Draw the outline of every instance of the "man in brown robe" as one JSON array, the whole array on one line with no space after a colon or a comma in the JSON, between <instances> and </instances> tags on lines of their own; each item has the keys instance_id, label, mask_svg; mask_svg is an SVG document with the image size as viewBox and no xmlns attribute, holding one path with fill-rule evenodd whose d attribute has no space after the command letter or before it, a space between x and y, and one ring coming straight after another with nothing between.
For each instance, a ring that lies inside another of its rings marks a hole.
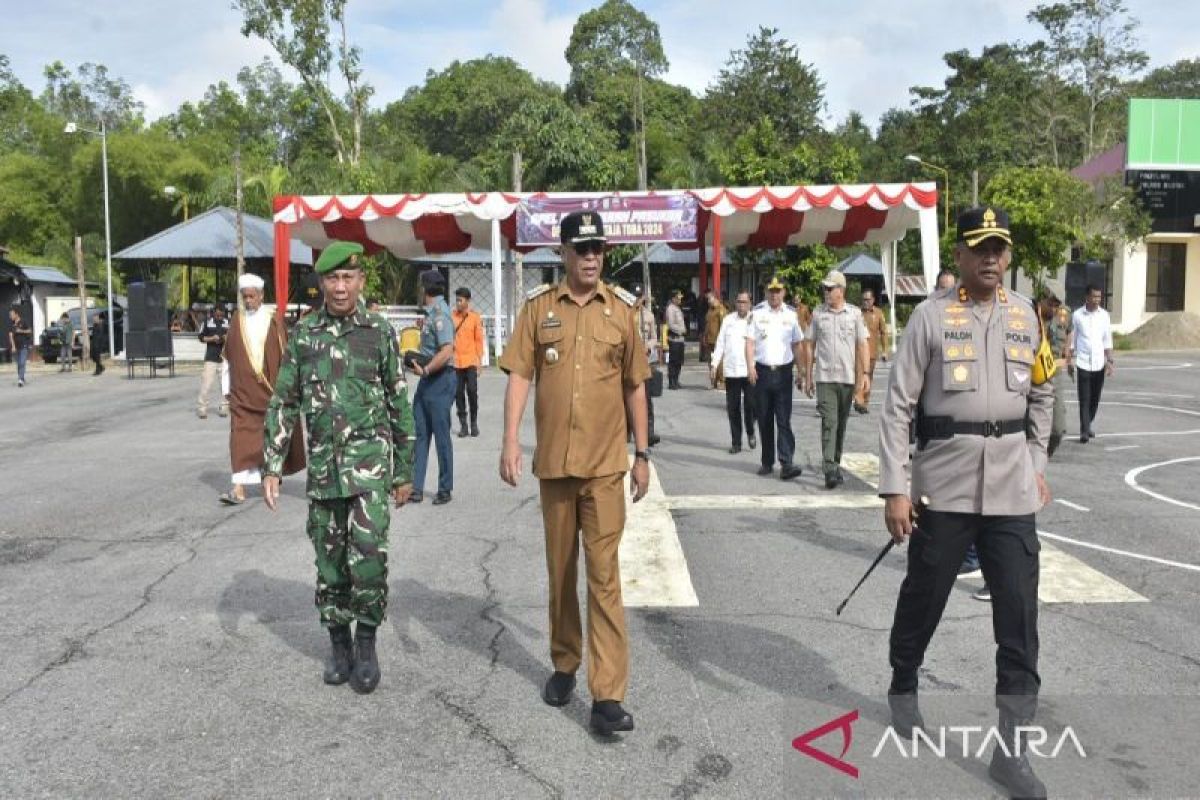
<instances>
[{"instance_id":1,"label":"man in brown robe","mask_svg":"<svg viewBox=\"0 0 1200 800\"><path fill-rule=\"evenodd\" d=\"M242 308L232 316L223 352L222 389L229 407L231 424L230 449L232 488L218 497L222 503L235 506L245 501L245 486L261 484L265 415L285 349L286 333L276 316L263 306L263 279L247 272L238 279ZM302 432L296 431L284 464L284 474L289 475L305 468L305 448Z\"/></svg>"}]
</instances>

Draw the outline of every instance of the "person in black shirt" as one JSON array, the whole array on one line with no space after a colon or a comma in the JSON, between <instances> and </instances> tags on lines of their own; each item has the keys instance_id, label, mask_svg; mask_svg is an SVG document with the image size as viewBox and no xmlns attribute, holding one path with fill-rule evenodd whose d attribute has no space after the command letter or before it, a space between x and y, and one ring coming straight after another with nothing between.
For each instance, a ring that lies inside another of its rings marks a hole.
<instances>
[{"instance_id":1,"label":"person in black shirt","mask_svg":"<svg viewBox=\"0 0 1200 800\"><path fill-rule=\"evenodd\" d=\"M107 316L105 312L101 312L95 316L90 329L90 349L91 357L95 365L94 376L100 375L105 369L102 363L103 354L108 350L108 339Z\"/></svg>"},{"instance_id":2,"label":"person in black shirt","mask_svg":"<svg viewBox=\"0 0 1200 800\"><path fill-rule=\"evenodd\" d=\"M25 383L26 365L29 357L32 340L32 330L28 323L24 321L16 307L9 310L9 345L17 360L18 388L23 387Z\"/></svg>"},{"instance_id":3,"label":"person in black shirt","mask_svg":"<svg viewBox=\"0 0 1200 800\"><path fill-rule=\"evenodd\" d=\"M221 398L218 413L220 417L226 417L228 413L228 401L222 390L220 377L222 354L228 330L228 322L225 318L224 309L219 305L215 305L209 318L202 327L199 334L199 340L207 345L197 405L197 414L200 419L207 419L208 397L215 383L221 393Z\"/></svg>"}]
</instances>

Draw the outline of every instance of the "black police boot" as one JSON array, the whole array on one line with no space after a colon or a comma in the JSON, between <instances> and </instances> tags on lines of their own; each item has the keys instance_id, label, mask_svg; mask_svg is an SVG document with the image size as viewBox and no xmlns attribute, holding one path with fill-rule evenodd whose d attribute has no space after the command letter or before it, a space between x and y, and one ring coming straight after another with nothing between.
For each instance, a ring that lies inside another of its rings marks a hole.
<instances>
[{"instance_id":1,"label":"black police boot","mask_svg":"<svg viewBox=\"0 0 1200 800\"><path fill-rule=\"evenodd\" d=\"M480 436L480 430L476 418L472 418L471 423L470 430L470 434L472 437L476 437Z\"/></svg>"},{"instance_id":2,"label":"black police boot","mask_svg":"<svg viewBox=\"0 0 1200 800\"><path fill-rule=\"evenodd\" d=\"M611 735L617 732L633 731L634 727L633 717L625 711L619 702L614 700L593 701L590 718L590 725L595 732L604 735Z\"/></svg>"},{"instance_id":3,"label":"black police boot","mask_svg":"<svg viewBox=\"0 0 1200 800\"><path fill-rule=\"evenodd\" d=\"M1007 789L1012 798L1046 798L1046 787L1033 771L1026 753L1020 746L1024 742L1019 742L1016 733L1016 727L1032 725L1032 719L1023 719L1009 711L1001 709L999 715L1000 736L1004 743L1004 747L996 744L988 771L989 776Z\"/></svg>"},{"instance_id":4,"label":"black police boot","mask_svg":"<svg viewBox=\"0 0 1200 800\"><path fill-rule=\"evenodd\" d=\"M350 678L350 682L353 690L361 694L368 694L374 691L379 682L381 674L376 655L375 646L376 627L359 622L356 629L355 636L354 662Z\"/></svg>"},{"instance_id":5,"label":"black police boot","mask_svg":"<svg viewBox=\"0 0 1200 800\"><path fill-rule=\"evenodd\" d=\"M904 739L911 739L914 729L925 729L925 723L920 711L916 692L906 693L888 693L888 702L891 714L891 727Z\"/></svg>"},{"instance_id":6,"label":"black police boot","mask_svg":"<svg viewBox=\"0 0 1200 800\"><path fill-rule=\"evenodd\" d=\"M555 671L546 682L543 688L542 697L546 704L557 707L565 706L569 702L576 685L576 678L573 674Z\"/></svg>"},{"instance_id":7,"label":"black police boot","mask_svg":"<svg viewBox=\"0 0 1200 800\"><path fill-rule=\"evenodd\" d=\"M461 415L459 418L460 428L457 435L460 438L466 438L469 434L466 417Z\"/></svg>"},{"instance_id":8,"label":"black police boot","mask_svg":"<svg viewBox=\"0 0 1200 800\"><path fill-rule=\"evenodd\" d=\"M350 678L353 667L353 648L350 625L338 625L329 627L329 633L331 644L331 653L325 664L324 674L323 678L325 683L331 685L340 685L346 683Z\"/></svg>"}]
</instances>

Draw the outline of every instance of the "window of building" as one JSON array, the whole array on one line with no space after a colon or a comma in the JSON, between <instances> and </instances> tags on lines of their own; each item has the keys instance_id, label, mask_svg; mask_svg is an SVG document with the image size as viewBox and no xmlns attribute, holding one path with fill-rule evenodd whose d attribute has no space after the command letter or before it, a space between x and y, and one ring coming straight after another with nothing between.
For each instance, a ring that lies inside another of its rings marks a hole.
<instances>
[{"instance_id":1,"label":"window of building","mask_svg":"<svg viewBox=\"0 0 1200 800\"><path fill-rule=\"evenodd\" d=\"M1184 307L1184 299L1186 264L1186 245L1174 243L1150 243L1147 247L1147 273L1146 312L1182 311Z\"/></svg>"}]
</instances>

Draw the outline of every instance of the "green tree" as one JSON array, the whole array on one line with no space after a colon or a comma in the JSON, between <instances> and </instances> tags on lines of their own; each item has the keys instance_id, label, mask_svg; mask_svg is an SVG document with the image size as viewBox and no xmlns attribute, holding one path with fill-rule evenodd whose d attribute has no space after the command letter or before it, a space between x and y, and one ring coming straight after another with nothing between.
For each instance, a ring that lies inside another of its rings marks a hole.
<instances>
[{"instance_id":1,"label":"green tree","mask_svg":"<svg viewBox=\"0 0 1200 800\"><path fill-rule=\"evenodd\" d=\"M1154 69L1143 78L1130 86L1128 91L1129 97L1155 98L1200 99L1200 58L1180 60L1172 64Z\"/></svg>"},{"instance_id":2,"label":"green tree","mask_svg":"<svg viewBox=\"0 0 1200 800\"><path fill-rule=\"evenodd\" d=\"M361 49L349 42L345 17L346 0L234 0L235 7L243 12L243 36L258 36L270 44L283 63L293 68L324 113L329 126L338 162L355 168L362 158L363 129L373 88L362 79ZM329 73L335 64L346 88L340 98L329 85Z\"/></svg>"},{"instance_id":3,"label":"green tree","mask_svg":"<svg viewBox=\"0 0 1200 800\"><path fill-rule=\"evenodd\" d=\"M801 59L797 46L780 36L777 29L761 27L749 37L745 48L733 51L704 98L705 114L710 131L729 140L735 139L764 118L768 119L785 146L792 146L821 130L820 117L824 109L824 86L814 67Z\"/></svg>"},{"instance_id":4,"label":"green tree","mask_svg":"<svg viewBox=\"0 0 1200 800\"><path fill-rule=\"evenodd\" d=\"M983 201L1003 208L1009 213L1013 242L1013 286L1019 268L1039 289L1046 278L1053 278L1068 259L1071 246L1081 239L1083 215L1093 199L1091 187L1065 171L1049 167L1011 167L1000 170L988 184L983 194Z\"/></svg>"},{"instance_id":5,"label":"green tree","mask_svg":"<svg viewBox=\"0 0 1200 800\"><path fill-rule=\"evenodd\" d=\"M4 243L15 251L26 254L41 254L53 240L69 237L70 227L59 202L64 186L64 175L47 160L25 152L12 152L0 156L0 243Z\"/></svg>"},{"instance_id":6,"label":"green tree","mask_svg":"<svg viewBox=\"0 0 1200 800\"><path fill-rule=\"evenodd\" d=\"M597 84L612 75L625 74L646 78L664 74L670 65L662 48L660 32L656 23L626 0L606 0L601 6L583 14L576 21L564 56L572 70L566 93L569 98L580 105L586 105L594 101Z\"/></svg>"},{"instance_id":7,"label":"green tree","mask_svg":"<svg viewBox=\"0 0 1200 800\"><path fill-rule=\"evenodd\" d=\"M67 120L98 127L102 121L110 131L140 129L142 125L143 104L134 98L131 87L123 79L110 77L106 66L89 63L82 64L74 75L60 62L56 61L43 70L47 83L40 100L46 110Z\"/></svg>"}]
</instances>

